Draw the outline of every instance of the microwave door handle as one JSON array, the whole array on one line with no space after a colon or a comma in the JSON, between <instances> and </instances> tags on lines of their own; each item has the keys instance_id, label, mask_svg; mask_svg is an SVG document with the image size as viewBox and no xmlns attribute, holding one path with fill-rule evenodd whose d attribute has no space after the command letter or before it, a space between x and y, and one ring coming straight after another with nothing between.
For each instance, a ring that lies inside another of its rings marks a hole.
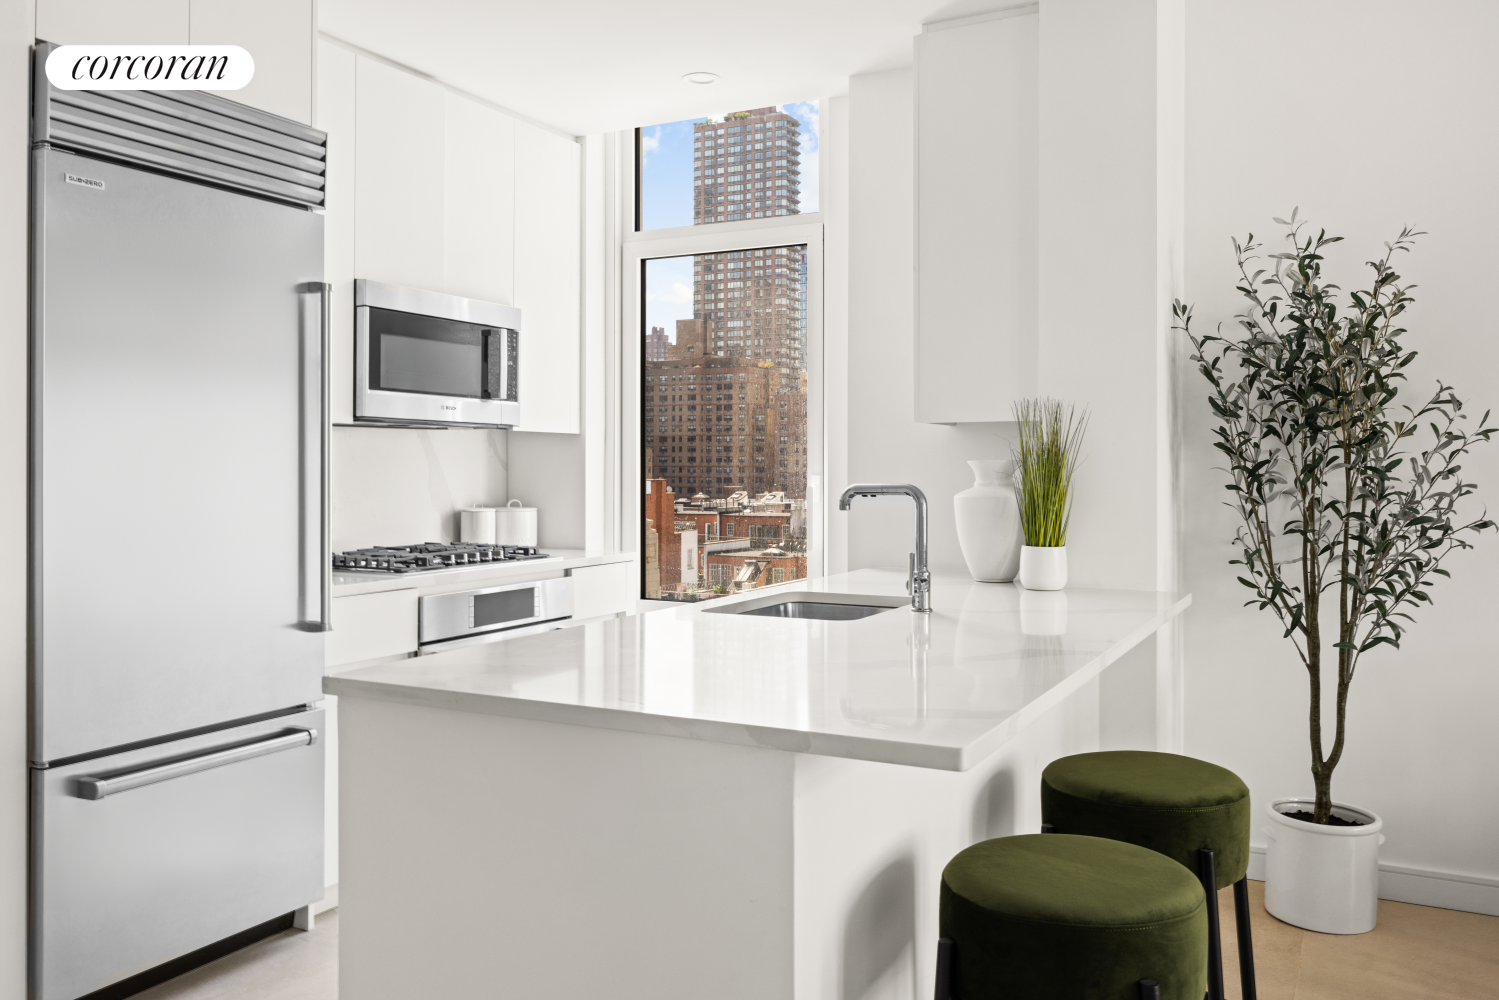
<instances>
[{"instance_id":1,"label":"microwave door handle","mask_svg":"<svg viewBox=\"0 0 1499 1000\"><path fill-rule=\"evenodd\" d=\"M300 402L301 454L302 458L300 515L302 619L299 626L308 631L331 631L331 551L329 495L330 457L330 398L327 365L330 331L331 285L321 282L306 283L300 287L303 310Z\"/></svg>"}]
</instances>

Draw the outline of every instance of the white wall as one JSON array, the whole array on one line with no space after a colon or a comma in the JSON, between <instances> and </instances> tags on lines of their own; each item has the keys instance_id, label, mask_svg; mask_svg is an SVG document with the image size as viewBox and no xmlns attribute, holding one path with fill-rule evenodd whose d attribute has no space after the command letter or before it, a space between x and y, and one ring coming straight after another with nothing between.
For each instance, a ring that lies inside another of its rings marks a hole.
<instances>
[{"instance_id":1,"label":"white wall","mask_svg":"<svg viewBox=\"0 0 1499 1000\"><path fill-rule=\"evenodd\" d=\"M1187 199L1187 290L1205 332L1238 310L1230 236L1279 237L1271 218L1300 206L1302 215L1346 238L1329 253L1329 270L1348 287L1363 280L1363 266L1407 223L1430 233L1396 263L1417 287L1406 345L1421 352L1404 393L1413 399L1443 377L1478 411L1499 406L1499 327L1491 298L1499 257L1499 192L1493 168L1498 161L1499 7L1487 2L1402 3L1391 0L1270 0L1253 6L1190 0L1188 18ZM1492 632L1492 597L1499 588L1499 539L1487 532L1474 552L1458 554L1449 565L1455 579L1439 584L1400 650L1369 653L1351 690L1349 745L1332 783L1335 797L1375 809L1386 821L1382 860L1391 866L1487 878L1488 884L1385 875L1381 889L1388 897L1499 913L1499 724L1499 674ZM1226 764L1245 778L1258 804L1277 796L1309 793L1305 676L1269 614L1241 607L1243 590L1229 565L1233 517L1225 507L1200 375L1185 371L1185 582L1195 601L1185 618L1188 670L1187 752ZM1499 446L1489 445L1464 463L1491 510L1499 508ZM1292 82L1307 115L1298 122L1289 110Z\"/></svg>"},{"instance_id":2,"label":"white wall","mask_svg":"<svg viewBox=\"0 0 1499 1000\"><path fill-rule=\"evenodd\" d=\"M363 547L430 541L455 541L459 539L458 510L465 506L502 504L509 499L507 431L474 429L425 430L375 427L334 427L330 481L333 552Z\"/></svg>"},{"instance_id":3,"label":"white wall","mask_svg":"<svg viewBox=\"0 0 1499 1000\"><path fill-rule=\"evenodd\" d=\"M27 545L28 377L28 166L30 46L34 38L33 4L20 2L0 6L0 537L8 551L24 552ZM21 1000L26 994L28 792L27 571L24 559L10 560L0 572L0 758L7 762L0 774L0 941L0 1000Z\"/></svg>"},{"instance_id":4,"label":"white wall","mask_svg":"<svg viewBox=\"0 0 1499 1000\"><path fill-rule=\"evenodd\" d=\"M956 534L952 495L974 484L967 460L1008 457L1010 447L1004 424L916 424L912 360L915 354L913 197L914 75L909 69L852 76L848 96L847 213L847 482L829 482L828 493L835 498L847 484L861 482L912 482L928 495L930 562L935 571L966 572ZM912 513L910 503L865 503L844 514L831 502L829 518L846 522L849 568L905 568L912 543Z\"/></svg>"}]
</instances>

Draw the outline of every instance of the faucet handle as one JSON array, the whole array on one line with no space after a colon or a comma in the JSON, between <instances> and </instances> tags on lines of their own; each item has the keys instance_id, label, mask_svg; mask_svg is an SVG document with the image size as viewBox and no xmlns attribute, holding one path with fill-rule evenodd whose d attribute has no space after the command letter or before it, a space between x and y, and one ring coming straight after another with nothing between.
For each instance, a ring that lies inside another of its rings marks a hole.
<instances>
[{"instance_id":1,"label":"faucet handle","mask_svg":"<svg viewBox=\"0 0 1499 1000\"><path fill-rule=\"evenodd\" d=\"M908 570L908 578L906 582L906 589L909 594L913 592L914 581L915 577L915 552L909 553Z\"/></svg>"}]
</instances>

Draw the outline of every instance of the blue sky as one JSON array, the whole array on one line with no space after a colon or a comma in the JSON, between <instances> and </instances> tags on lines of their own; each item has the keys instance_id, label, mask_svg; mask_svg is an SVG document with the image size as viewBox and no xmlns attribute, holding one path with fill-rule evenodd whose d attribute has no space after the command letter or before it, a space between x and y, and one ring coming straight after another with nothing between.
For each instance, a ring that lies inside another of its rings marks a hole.
<instances>
[{"instance_id":1,"label":"blue sky","mask_svg":"<svg viewBox=\"0 0 1499 1000\"><path fill-rule=\"evenodd\" d=\"M692 125L709 117L721 118L725 111L713 115L642 128L641 201L642 226L643 230L692 225ZM651 326L665 327L669 337L675 338L675 321L692 316L692 262L690 257L648 260L646 286L647 334ZM779 108L801 122L801 208L804 213L818 211L819 123L818 101L781 104Z\"/></svg>"}]
</instances>

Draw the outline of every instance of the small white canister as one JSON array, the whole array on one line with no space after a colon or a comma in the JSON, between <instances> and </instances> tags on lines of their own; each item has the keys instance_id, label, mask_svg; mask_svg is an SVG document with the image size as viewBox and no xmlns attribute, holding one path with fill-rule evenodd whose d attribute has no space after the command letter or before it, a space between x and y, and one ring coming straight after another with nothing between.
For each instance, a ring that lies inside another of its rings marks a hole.
<instances>
[{"instance_id":1,"label":"small white canister","mask_svg":"<svg viewBox=\"0 0 1499 1000\"><path fill-rule=\"evenodd\" d=\"M496 544L496 509L491 507L471 507L460 509L460 541L465 543Z\"/></svg>"},{"instance_id":2,"label":"small white canister","mask_svg":"<svg viewBox=\"0 0 1499 1000\"><path fill-rule=\"evenodd\" d=\"M495 509L495 544L514 546L536 546L538 534L537 508L523 506L520 500L512 499L507 506Z\"/></svg>"}]
</instances>

